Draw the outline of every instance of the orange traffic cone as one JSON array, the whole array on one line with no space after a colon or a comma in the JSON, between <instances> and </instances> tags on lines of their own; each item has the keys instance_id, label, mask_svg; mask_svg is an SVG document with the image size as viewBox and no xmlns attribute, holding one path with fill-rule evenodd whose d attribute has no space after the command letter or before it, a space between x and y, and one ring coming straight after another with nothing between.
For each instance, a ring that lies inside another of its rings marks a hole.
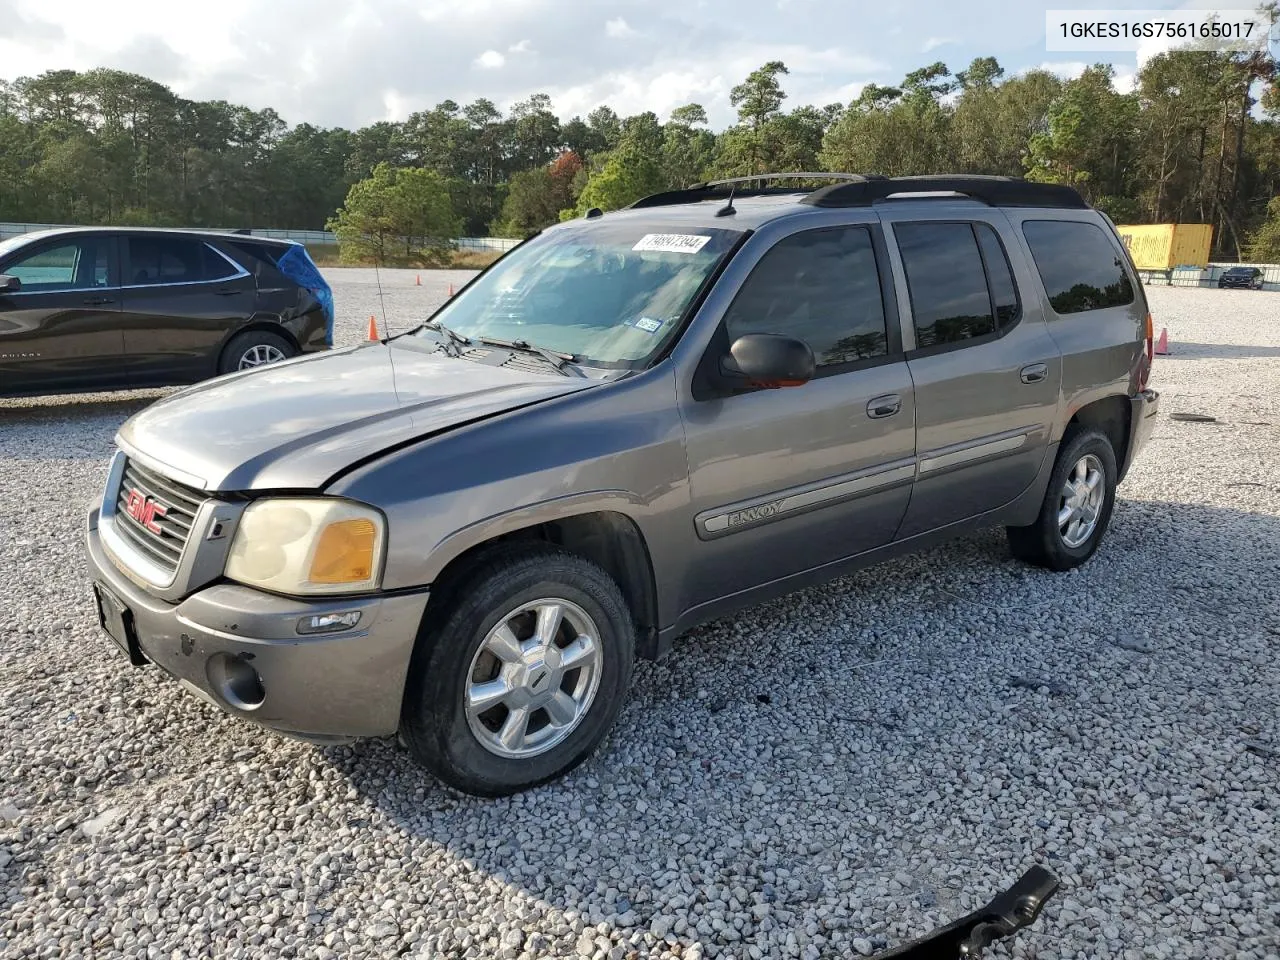
<instances>
[{"instance_id":1,"label":"orange traffic cone","mask_svg":"<svg viewBox=\"0 0 1280 960\"><path fill-rule=\"evenodd\" d=\"M416 275L415 278L415 285L417 286L421 286L421 284L420 275Z\"/></svg>"},{"instance_id":2,"label":"orange traffic cone","mask_svg":"<svg viewBox=\"0 0 1280 960\"><path fill-rule=\"evenodd\" d=\"M379 340L379 339L375 317L371 315L368 322L368 331L367 338L371 341Z\"/></svg>"},{"instance_id":3,"label":"orange traffic cone","mask_svg":"<svg viewBox=\"0 0 1280 960\"><path fill-rule=\"evenodd\" d=\"M450 298L454 296L454 288L451 282L448 288L447 296Z\"/></svg>"},{"instance_id":4,"label":"orange traffic cone","mask_svg":"<svg viewBox=\"0 0 1280 960\"><path fill-rule=\"evenodd\" d=\"M1168 343L1167 328L1162 328L1162 330L1154 351L1155 355L1168 355Z\"/></svg>"}]
</instances>

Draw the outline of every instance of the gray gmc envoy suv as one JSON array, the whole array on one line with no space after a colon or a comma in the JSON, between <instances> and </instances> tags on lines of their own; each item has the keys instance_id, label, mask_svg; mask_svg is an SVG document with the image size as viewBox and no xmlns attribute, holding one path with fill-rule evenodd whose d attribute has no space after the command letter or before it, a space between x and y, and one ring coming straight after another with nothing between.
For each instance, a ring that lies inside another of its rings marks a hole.
<instances>
[{"instance_id":1,"label":"gray gmc envoy suv","mask_svg":"<svg viewBox=\"0 0 1280 960\"><path fill-rule=\"evenodd\" d=\"M1081 565L1100 546L1117 488L1154 426L1159 396L1149 388L1153 329L1141 284L1112 223L1071 188L996 177L782 174L697 185L551 227L504 256L411 333L208 380L155 403L122 426L102 501L88 513L87 548L102 627L136 665L152 663L224 711L315 742L398 735L417 760L453 788L480 795L507 795L563 775L595 751L620 712L636 657L655 658L691 625L983 526L1004 525L1014 555L1056 571Z\"/></svg>"}]
</instances>

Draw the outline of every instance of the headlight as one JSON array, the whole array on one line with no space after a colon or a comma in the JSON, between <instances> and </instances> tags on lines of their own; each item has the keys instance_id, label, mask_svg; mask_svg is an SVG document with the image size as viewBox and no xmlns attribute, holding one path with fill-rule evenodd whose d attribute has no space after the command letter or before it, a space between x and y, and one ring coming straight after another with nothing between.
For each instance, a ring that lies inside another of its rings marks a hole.
<instances>
[{"instance_id":1,"label":"headlight","mask_svg":"<svg viewBox=\"0 0 1280 960\"><path fill-rule=\"evenodd\" d=\"M225 570L226 576L244 584L286 594L332 594L360 592L378 588L381 578L386 525L382 514L372 508L337 498L300 499L282 498L251 502L242 515L233 540Z\"/></svg>"}]
</instances>

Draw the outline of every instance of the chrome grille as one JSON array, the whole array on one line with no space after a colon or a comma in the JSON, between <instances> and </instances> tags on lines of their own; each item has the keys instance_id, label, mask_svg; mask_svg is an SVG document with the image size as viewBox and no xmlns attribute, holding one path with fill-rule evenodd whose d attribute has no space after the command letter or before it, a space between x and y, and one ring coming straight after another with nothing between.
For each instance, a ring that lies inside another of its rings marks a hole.
<instances>
[{"instance_id":1,"label":"chrome grille","mask_svg":"<svg viewBox=\"0 0 1280 960\"><path fill-rule=\"evenodd\" d=\"M204 492L162 476L131 459L126 459L116 503L116 530L131 546L169 573L175 571L189 537L197 510L208 497ZM163 515L153 517L152 522L159 532L155 532L129 512L130 495L134 491L141 495L145 502L154 501L164 508Z\"/></svg>"}]
</instances>

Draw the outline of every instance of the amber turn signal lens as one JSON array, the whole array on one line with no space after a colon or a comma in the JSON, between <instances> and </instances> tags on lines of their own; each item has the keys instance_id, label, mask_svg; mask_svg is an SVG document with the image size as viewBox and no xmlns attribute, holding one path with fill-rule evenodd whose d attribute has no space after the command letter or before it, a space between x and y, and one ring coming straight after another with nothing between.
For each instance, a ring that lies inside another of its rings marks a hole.
<instances>
[{"instance_id":1,"label":"amber turn signal lens","mask_svg":"<svg viewBox=\"0 0 1280 960\"><path fill-rule=\"evenodd\" d=\"M378 534L373 523L366 519L346 519L329 524L321 534L312 559L309 580L316 583L329 584L358 583L372 579L375 562L374 552Z\"/></svg>"}]
</instances>

